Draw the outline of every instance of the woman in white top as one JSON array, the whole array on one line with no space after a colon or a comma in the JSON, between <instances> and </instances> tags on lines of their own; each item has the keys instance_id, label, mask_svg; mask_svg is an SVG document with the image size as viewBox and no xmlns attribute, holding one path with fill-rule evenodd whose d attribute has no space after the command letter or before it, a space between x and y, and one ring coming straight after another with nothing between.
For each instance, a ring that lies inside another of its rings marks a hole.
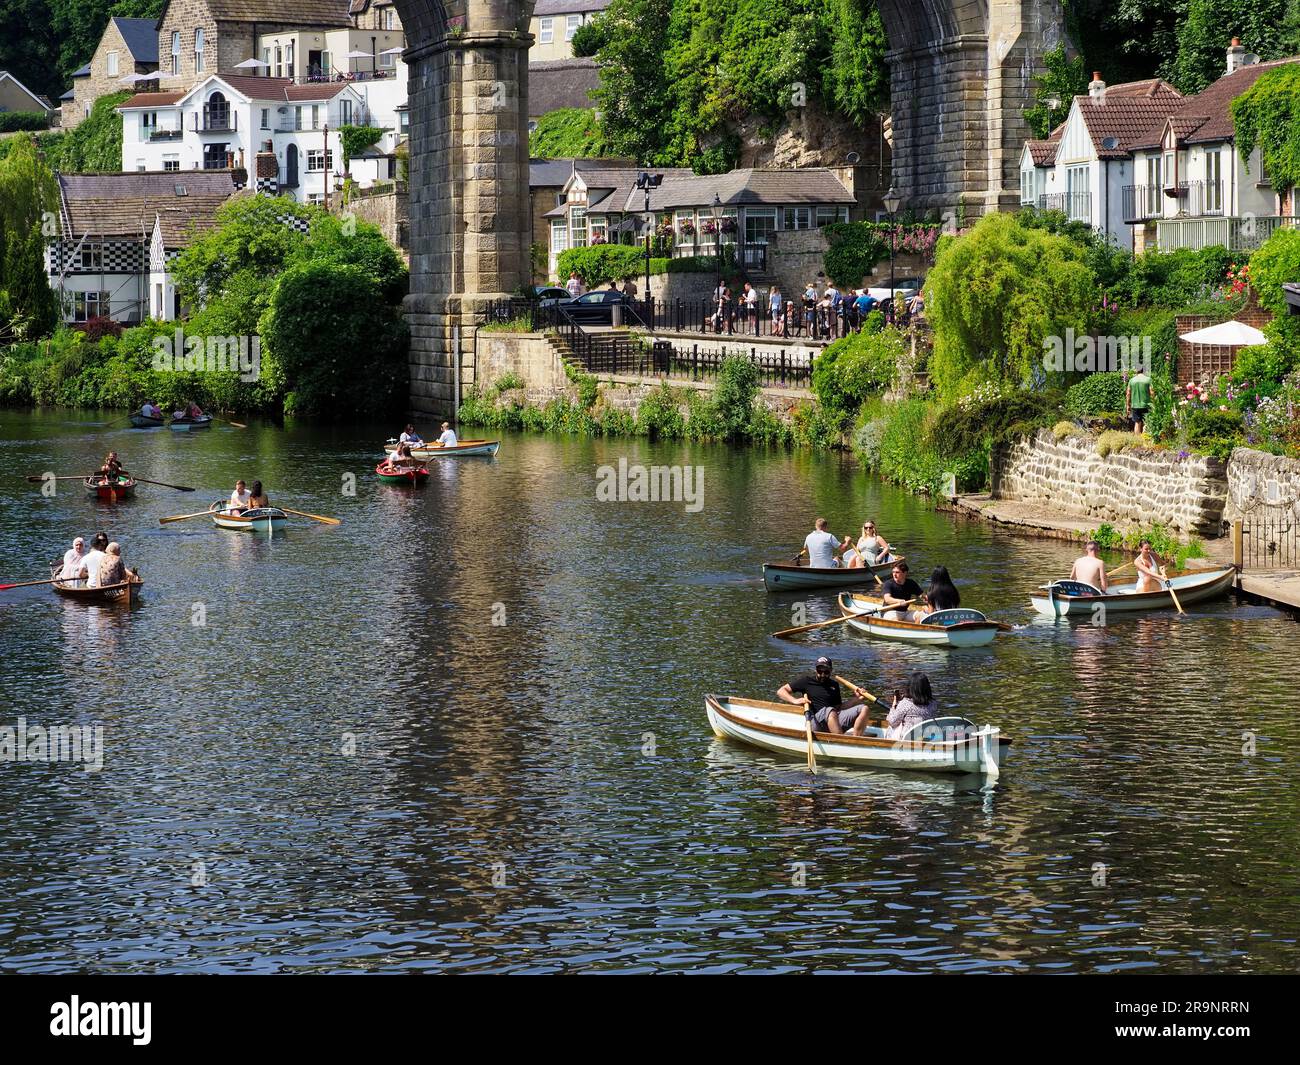
<instances>
[{"instance_id":1,"label":"woman in white top","mask_svg":"<svg viewBox=\"0 0 1300 1065\"><path fill-rule=\"evenodd\" d=\"M415 448L423 445L424 441L416 431L412 425L408 424L399 437L398 444L408 444Z\"/></svg>"},{"instance_id":2,"label":"woman in white top","mask_svg":"<svg viewBox=\"0 0 1300 1065\"><path fill-rule=\"evenodd\" d=\"M857 543L858 553L864 557L866 566L874 565L890 560L891 547L882 537L877 534L874 522L866 521L862 528L863 532Z\"/></svg>"},{"instance_id":3,"label":"woman in white top","mask_svg":"<svg viewBox=\"0 0 1300 1065\"><path fill-rule=\"evenodd\" d=\"M83 537L78 537L74 540L72 548L63 555L63 566L59 577L69 580L73 580L79 577L85 555L85 543Z\"/></svg>"},{"instance_id":4,"label":"woman in white top","mask_svg":"<svg viewBox=\"0 0 1300 1065\"><path fill-rule=\"evenodd\" d=\"M241 513L249 507L250 494L246 487L245 481L241 479L237 481L234 491L229 498L227 510L230 513Z\"/></svg>"},{"instance_id":5,"label":"woman in white top","mask_svg":"<svg viewBox=\"0 0 1300 1065\"><path fill-rule=\"evenodd\" d=\"M441 426L442 431L437 442L439 446L446 447L455 447L459 443L455 432L451 428L449 422L444 421Z\"/></svg>"},{"instance_id":6,"label":"woman in white top","mask_svg":"<svg viewBox=\"0 0 1300 1065\"><path fill-rule=\"evenodd\" d=\"M83 558L79 575L86 578L86 587L99 587L99 570L105 556L105 550L108 545L108 538L103 532L96 534L92 542L92 549Z\"/></svg>"}]
</instances>

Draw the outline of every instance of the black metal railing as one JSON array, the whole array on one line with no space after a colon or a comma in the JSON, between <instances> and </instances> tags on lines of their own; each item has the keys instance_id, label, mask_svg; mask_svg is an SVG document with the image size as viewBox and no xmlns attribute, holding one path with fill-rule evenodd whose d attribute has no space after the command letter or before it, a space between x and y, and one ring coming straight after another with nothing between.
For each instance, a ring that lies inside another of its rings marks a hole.
<instances>
[{"instance_id":1,"label":"black metal railing","mask_svg":"<svg viewBox=\"0 0 1300 1065\"><path fill-rule=\"evenodd\" d=\"M1242 569L1267 570L1294 569L1300 564L1300 529L1295 521L1288 519L1278 520L1247 520L1242 522Z\"/></svg>"},{"instance_id":2,"label":"black metal railing","mask_svg":"<svg viewBox=\"0 0 1300 1065\"><path fill-rule=\"evenodd\" d=\"M183 131L179 129L154 128L149 131L148 140L152 142L176 140L182 139L183 135Z\"/></svg>"},{"instance_id":3,"label":"black metal railing","mask_svg":"<svg viewBox=\"0 0 1300 1065\"><path fill-rule=\"evenodd\" d=\"M228 108L211 109L205 108L200 112L195 112L192 116L192 130L196 132L234 132L237 128L238 113Z\"/></svg>"}]
</instances>

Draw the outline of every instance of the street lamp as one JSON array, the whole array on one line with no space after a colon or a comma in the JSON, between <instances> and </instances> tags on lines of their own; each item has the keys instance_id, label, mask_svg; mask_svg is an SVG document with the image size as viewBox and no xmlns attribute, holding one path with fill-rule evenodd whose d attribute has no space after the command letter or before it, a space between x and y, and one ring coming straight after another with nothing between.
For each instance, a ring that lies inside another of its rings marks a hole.
<instances>
[{"instance_id":1,"label":"street lamp","mask_svg":"<svg viewBox=\"0 0 1300 1065\"><path fill-rule=\"evenodd\" d=\"M645 296L648 308L652 306L649 302L651 297L650 288L650 271L651 243L653 232L653 215L651 211L650 198L651 189L658 188L663 180L663 174L651 174L647 172L639 172L634 187L644 192L644 210L646 215L645 270Z\"/></svg>"},{"instance_id":2,"label":"street lamp","mask_svg":"<svg viewBox=\"0 0 1300 1065\"><path fill-rule=\"evenodd\" d=\"M722 283L722 266L720 248L721 223L723 212L723 206L716 190L710 209L714 224L715 242L715 254L718 276L718 288L721 289Z\"/></svg>"},{"instance_id":3,"label":"street lamp","mask_svg":"<svg viewBox=\"0 0 1300 1065\"><path fill-rule=\"evenodd\" d=\"M890 218L890 262L891 266L890 279L890 310L889 319L892 325L894 320L896 308L895 271L896 217L898 210L901 205L901 199L895 188L891 187L882 199Z\"/></svg>"}]
</instances>

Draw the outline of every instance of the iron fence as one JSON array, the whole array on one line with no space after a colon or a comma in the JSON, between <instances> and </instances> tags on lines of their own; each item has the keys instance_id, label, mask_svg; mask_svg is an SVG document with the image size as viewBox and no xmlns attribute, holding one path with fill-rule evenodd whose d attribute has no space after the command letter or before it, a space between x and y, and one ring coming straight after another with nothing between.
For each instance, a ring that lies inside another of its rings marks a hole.
<instances>
[{"instance_id":1,"label":"iron fence","mask_svg":"<svg viewBox=\"0 0 1300 1065\"><path fill-rule=\"evenodd\" d=\"M1241 523L1241 564L1243 569L1269 570L1292 569L1300 565L1300 532L1295 521L1288 519L1265 519L1261 520L1246 520Z\"/></svg>"}]
</instances>

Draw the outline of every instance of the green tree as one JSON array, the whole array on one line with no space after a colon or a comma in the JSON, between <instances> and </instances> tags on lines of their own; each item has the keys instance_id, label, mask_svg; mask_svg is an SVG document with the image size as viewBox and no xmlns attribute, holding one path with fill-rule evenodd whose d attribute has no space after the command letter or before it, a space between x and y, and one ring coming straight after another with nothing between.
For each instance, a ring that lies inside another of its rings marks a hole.
<instances>
[{"instance_id":1,"label":"green tree","mask_svg":"<svg viewBox=\"0 0 1300 1065\"><path fill-rule=\"evenodd\" d=\"M609 27L609 41L599 52L600 83L594 94L604 119L607 144L611 152L646 162L654 161L660 145L660 132L667 124L670 112L670 100L662 59L668 43L668 23L674 0L615 0L601 17Z\"/></svg>"},{"instance_id":2,"label":"green tree","mask_svg":"<svg viewBox=\"0 0 1300 1065\"><path fill-rule=\"evenodd\" d=\"M53 238L58 206L58 192L53 176L41 160L32 139L25 135L17 135L8 154L0 164L0 339L19 340L47 335L56 325L58 318L57 296L50 288L44 269L43 251L46 238Z\"/></svg>"},{"instance_id":3,"label":"green tree","mask_svg":"<svg viewBox=\"0 0 1300 1065\"><path fill-rule=\"evenodd\" d=\"M1173 82L1184 94L1199 92L1226 72L1226 48L1232 36L1239 37L1245 47L1265 60L1279 58L1287 54L1286 19L1292 0L1188 0L1186 17L1179 29L1177 57L1173 69Z\"/></svg>"},{"instance_id":4,"label":"green tree","mask_svg":"<svg viewBox=\"0 0 1300 1065\"><path fill-rule=\"evenodd\" d=\"M1044 139L1068 115L1074 96L1086 93L1089 80L1085 58L1081 55L1070 58L1063 43L1043 54L1044 72L1035 79L1034 106L1023 112L1034 137ZM1048 102L1053 96L1058 100L1057 107L1052 107Z\"/></svg>"},{"instance_id":5,"label":"green tree","mask_svg":"<svg viewBox=\"0 0 1300 1065\"><path fill-rule=\"evenodd\" d=\"M927 314L933 327L934 349L929 362L930 377L945 398L957 398L983 382L1020 386L1042 379L1045 372L1045 340L1064 337L1068 328L1078 335L1087 334L1098 298L1098 284L1081 248L1069 239L1020 225L1011 215L992 214L984 216L967 235L941 241L936 263L927 278Z\"/></svg>"},{"instance_id":6,"label":"green tree","mask_svg":"<svg viewBox=\"0 0 1300 1065\"><path fill-rule=\"evenodd\" d=\"M41 143L52 169L64 172L120 172L122 168L122 116L114 109L132 95L129 91L121 91L101 97L95 101L89 116L74 129L54 134Z\"/></svg>"},{"instance_id":7,"label":"green tree","mask_svg":"<svg viewBox=\"0 0 1300 1065\"><path fill-rule=\"evenodd\" d=\"M593 57L609 42L609 31L602 17L598 15L589 19L576 31L571 42L574 57L582 58Z\"/></svg>"}]
</instances>

